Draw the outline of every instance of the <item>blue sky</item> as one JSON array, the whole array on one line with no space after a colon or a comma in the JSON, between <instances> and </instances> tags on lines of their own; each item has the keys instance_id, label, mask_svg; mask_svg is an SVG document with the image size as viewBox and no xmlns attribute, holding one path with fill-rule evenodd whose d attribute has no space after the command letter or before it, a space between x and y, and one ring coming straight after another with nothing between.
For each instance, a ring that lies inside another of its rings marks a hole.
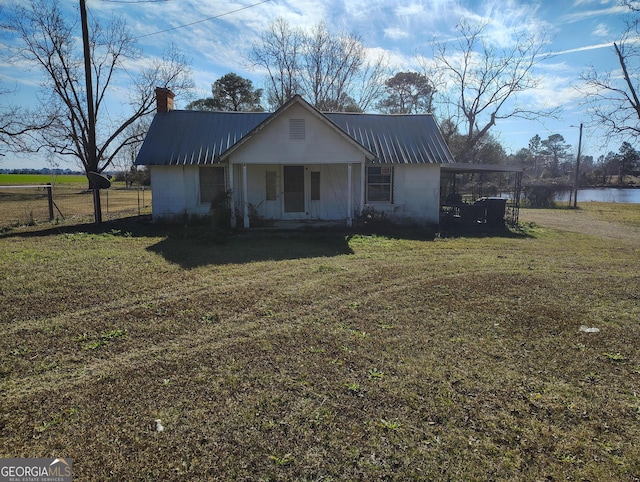
<instances>
[{"instance_id":1,"label":"blue sky","mask_svg":"<svg viewBox=\"0 0 640 482\"><path fill-rule=\"evenodd\" d=\"M561 119L538 122L512 119L500 121L491 131L510 153L527 146L530 138L537 134L543 138L558 132L577 150L578 134L578 125L589 121L580 103L580 96L575 87L580 81L580 75L591 65L601 70L619 70L612 43L620 38L627 9L618 5L618 0L548 0L538 2L515 0L416 0L400 1L378 0L242 0L223 2L216 0L87 0L89 15L101 20L114 16L124 17L144 53L143 59L125 66L132 73L173 43L191 59L196 89L192 98L210 96L210 85L225 73L234 72L253 81L255 87L262 87L262 74L251 67L245 59L252 45L273 20L281 16L293 26L310 27L324 20L331 31L357 32L372 58L384 52L398 70L420 70L417 55L430 56L433 39L441 41L453 40L456 35L455 27L460 19L491 22L487 33L495 43L507 42L513 30L548 31L552 40L547 49L555 54L538 66L536 73L542 80L540 87L522 97L520 101L531 106L558 107L561 112ZM0 84L19 89L12 102L31 106L39 81L36 71L26 71L24 67L0 63ZM596 156L619 148L620 140L608 146L602 132L584 130L583 153ZM46 160L37 157L21 158L8 154L0 159L0 167L47 167ZM115 118L120 108L117 94L126 89L126 84L116 86L109 111ZM76 0L61 0L66 14L79 16ZM183 108L190 99L177 99L176 108ZM62 161L60 167L76 167ZM0 0L1 6L10 0Z\"/></svg>"}]
</instances>

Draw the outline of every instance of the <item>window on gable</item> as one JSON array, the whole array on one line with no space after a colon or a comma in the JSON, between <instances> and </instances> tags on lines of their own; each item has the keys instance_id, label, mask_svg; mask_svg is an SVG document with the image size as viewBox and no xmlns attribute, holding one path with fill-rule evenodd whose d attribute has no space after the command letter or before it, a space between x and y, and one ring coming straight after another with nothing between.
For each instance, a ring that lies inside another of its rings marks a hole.
<instances>
[{"instance_id":1,"label":"window on gable","mask_svg":"<svg viewBox=\"0 0 640 482\"><path fill-rule=\"evenodd\" d=\"M391 166L367 167L367 202L392 202L392 177L393 171Z\"/></svg>"},{"instance_id":2,"label":"window on gable","mask_svg":"<svg viewBox=\"0 0 640 482\"><path fill-rule=\"evenodd\" d=\"M305 118L299 119L291 118L293 119L289 119L290 129L290 140L304 140L306 136L305 127Z\"/></svg>"},{"instance_id":3,"label":"window on gable","mask_svg":"<svg viewBox=\"0 0 640 482\"><path fill-rule=\"evenodd\" d=\"M226 191L225 167L208 167L200 167L199 172L200 200L201 203L211 203L217 195Z\"/></svg>"}]
</instances>

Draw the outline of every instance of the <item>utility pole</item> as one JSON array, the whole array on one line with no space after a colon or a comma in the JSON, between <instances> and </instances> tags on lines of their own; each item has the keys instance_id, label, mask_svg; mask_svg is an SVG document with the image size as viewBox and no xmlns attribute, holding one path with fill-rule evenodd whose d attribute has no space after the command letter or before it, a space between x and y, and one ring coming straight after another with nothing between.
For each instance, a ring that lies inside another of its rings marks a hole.
<instances>
[{"instance_id":1,"label":"utility pole","mask_svg":"<svg viewBox=\"0 0 640 482\"><path fill-rule=\"evenodd\" d=\"M86 7L86 0L80 0L80 8L83 40L86 89L88 124L88 129L87 164L89 168L97 170L96 145L96 137L95 116L93 98L89 36ZM102 224L102 217L99 187L94 183L90 181L89 187L93 189L94 209L95 224Z\"/></svg>"},{"instance_id":2,"label":"utility pole","mask_svg":"<svg viewBox=\"0 0 640 482\"><path fill-rule=\"evenodd\" d=\"M573 208L577 208L578 181L579 175L579 171L581 151L582 134L583 128L582 122L579 127L579 140L577 156L575 173L573 189L574 189Z\"/></svg>"}]
</instances>

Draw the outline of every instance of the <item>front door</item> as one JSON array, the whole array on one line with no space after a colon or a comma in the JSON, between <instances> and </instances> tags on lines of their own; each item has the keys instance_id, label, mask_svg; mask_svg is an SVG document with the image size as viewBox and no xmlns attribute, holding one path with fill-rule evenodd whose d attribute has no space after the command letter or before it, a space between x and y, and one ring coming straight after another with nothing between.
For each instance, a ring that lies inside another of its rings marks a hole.
<instances>
[{"instance_id":1,"label":"front door","mask_svg":"<svg viewBox=\"0 0 640 482\"><path fill-rule=\"evenodd\" d=\"M301 214L305 214L305 171L304 166L283 166L283 176L284 206L284 212L292 214L298 213Z\"/></svg>"}]
</instances>

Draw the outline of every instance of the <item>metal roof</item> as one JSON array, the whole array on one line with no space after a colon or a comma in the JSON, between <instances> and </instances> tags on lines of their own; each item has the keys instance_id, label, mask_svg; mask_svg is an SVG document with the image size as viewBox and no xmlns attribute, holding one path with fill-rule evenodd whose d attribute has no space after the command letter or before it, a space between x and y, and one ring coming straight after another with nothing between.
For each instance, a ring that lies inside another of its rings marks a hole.
<instances>
[{"instance_id":1,"label":"metal roof","mask_svg":"<svg viewBox=\"0 0 640 482\"><path fill-rule=\"evenodd\" d=\"M408 163L455 163L454 159L440 132L432 114L402 115L392 115L345 113L326 113L327 117L363 146L375 154L380 162L397 164Z\"/></svg>"},{"instance_id":2,"label":"metal roof","mask_svg":"<svg viewBox=\"0 0 640 482\"><path fill-rule=\"evenodd\" d=\"M463 163L457 163L441 167L443 172L469 172L473 173L478 172L524 172L524 167L519 165L505 165L485 164Z\"/></svg>"},{"instance_id":3,"label":"metal roof","mask_svg":"<svg viewBox=\"0 0 640 482\"><path fill-rule=\"evenodd\" d=\"M175 111L156 114L136 159L136 165L171 165L212 164L219 161L220 156L253 131L281 112L280 110L275 113L187 111ZM391 115L340 113L319 114L337 126L356 142L377 157L370 161L382 163L454 163L454 159L443 139L432 115Z\"/></svg>"},{"instance_id":4,"label":"metal roof","mask_svg":"<svg viewBox=\"0 0 640 482\"><path fill-rule=\"evenodd\" d=\"M263 112L229 112L185 111L175 110L164 113L159 113L155 115L135 162L138 165L199 165L216 163L220 155L230 148L272 114Z\"/></svg>"}]
</instances>

